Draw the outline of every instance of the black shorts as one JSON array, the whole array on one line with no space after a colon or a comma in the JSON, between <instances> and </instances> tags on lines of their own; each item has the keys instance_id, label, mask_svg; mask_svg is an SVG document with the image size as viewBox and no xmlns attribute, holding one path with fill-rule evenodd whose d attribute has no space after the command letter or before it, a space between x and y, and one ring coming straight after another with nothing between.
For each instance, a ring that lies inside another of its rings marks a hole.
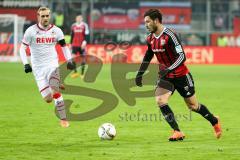
<instances>
[{"instance_id":1,"label":"black shorts","mask_svg":"<svg viewBox=\"0 0 240 160\"><path fill-rule=\"evenodd\" d=\"M85 55L85 51L80 47L72 47L72 53L75 54L79 53L81 55Z\"/></svg>"},{"instance_id":2,"label":"black shorts","mask_svg":"<svg viewBox=\"0 0 240 160\"><path fill-rule=\"evenodd\" d=\"M157 83L157 87L159 87L172 91L172 95L176 89L182 97L186 98L190 97L195 94L194 80L193 79L191 73L189 73L186 75L181 77L173 78L162 78L158 79Z\"/></svg>"}]
</instances>

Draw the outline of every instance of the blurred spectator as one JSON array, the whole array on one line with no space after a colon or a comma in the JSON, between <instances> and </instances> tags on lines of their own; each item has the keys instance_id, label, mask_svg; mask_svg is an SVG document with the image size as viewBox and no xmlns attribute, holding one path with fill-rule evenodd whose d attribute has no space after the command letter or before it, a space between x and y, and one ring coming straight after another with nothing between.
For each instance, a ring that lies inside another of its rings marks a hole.
<instances>
[{"instance_id":1,"label":"blurred spectator","mask_svg":"<svg viewBox=\"0 0 240 160\"><path fill-rule=\"evenodd\" d=\"M6 32L2 32L1 34L0 32L0 44L5 44L9 43L9 40L12 34Z\"/></svg>"},{"instance_id":2,"label":"blurred spectator","mask_svg":"<svg viewBox=\"0 0 240 160\"><path fill-rule=\"evenodd\" d=\"M62 11L58 10L53 14L53 21L55 25L63 30L64 30L64 26L63 28L64 22L64 15Z\"/></svg>"},{"instance_id":3,"label":"blurred spectator","mask_svg":"<svg viewBox=\"0 0 240 160\"><path fill-rule=\"evenodd\" d=\"M71 36L69 34L65 34L64 37L66 44L70 44L71 40Z\"/></svg>"},{"instance_id":4,"label":"blurred spectator","mask_svg":"<svg viewBox=\"0 0 240 160\"><path fill-rule=\"evenodd\" d=\"M212 12L214 16L213 19L213 26L215 30L222 30L226 29L227 25L228 26L226 22L227 22L227 16L226 16L228 13L228 7L227 3L220 3L216 2L212 4Z\"/></svg>"},{"instance_id":5,"label":"blurred spectator","mask_svg":"<svg viewBox=\"0 0 240 160\"><path fill-rule=\"evenodd\" d=\"M203 41L200 37L195 34L191 34L191 35L187 37L187 45L191 45L195 46L204 45L203 42Z\"/></svg>"},{"instance_id":6,"label":"blurred spectator","mask_svg":"<svg viewBox=\"0 0 240 160\"><path fill-rule=\"evenodd\" d=\"M238 35L238 37L236 39L236 46L240 47L240 35Z\"/></svg>"},{"instance_id":7,"label":"blurred spectator","mask_svg":"<svg viewBox=\"0 0 240 160\"><path fill-rule=\"evenodd\" d=\"M218 30L221 30L225 29L225 28L224 24L225 26L224 22L225 23L224 19L224 15L216 15L216 17L214 19L214 28Z\"/></svg>"},{"instance_id":8,"label":"blurred spectator","mask_svg":"<svg viewBox=\"0 0 240 160\"><path fill-rule=\"evenodd\" d=\"M222 35L220 35L217 40L217 46L222 47L224 47L228 45L228 38L226 36Z\"/></svg>"}]
</instances>

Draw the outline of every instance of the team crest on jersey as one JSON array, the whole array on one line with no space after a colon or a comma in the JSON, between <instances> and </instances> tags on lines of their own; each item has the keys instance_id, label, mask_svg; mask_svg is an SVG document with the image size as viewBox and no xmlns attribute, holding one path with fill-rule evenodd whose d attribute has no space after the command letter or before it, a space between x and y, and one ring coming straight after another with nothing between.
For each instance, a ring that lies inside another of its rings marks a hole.
<instances>
[{"instance_id":1,"label":"team crest on jersey","mask_svg":"<svg viewBox=\"0 0 240 160\"><path fill-rule=\"evenodd\" d=\"M53 30L51 34L53 35L57 35L56 34Z\"/></svg>"},{"instance_id":2,"label":"team crest on jersey","mask_svg":"<svg viewBox=\"0 0 240 160\"><path fill-rule=\"evenodd\" d=\"M166 40L165 39L161 39L161 44L162 46L166 44Z\"/></svg>"}]
</instances>

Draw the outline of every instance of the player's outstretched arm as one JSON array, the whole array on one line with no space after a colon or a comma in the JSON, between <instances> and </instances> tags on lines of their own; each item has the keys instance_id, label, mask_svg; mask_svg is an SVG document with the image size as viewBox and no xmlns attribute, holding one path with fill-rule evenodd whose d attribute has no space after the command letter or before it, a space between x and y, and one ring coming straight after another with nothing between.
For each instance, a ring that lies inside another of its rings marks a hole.
<instances>
[{"instance_id":1,"label":"player's outstretched arm","mask_svg":"<svg viewBox=\"0 0 240 160\"><path fill-rule=\"evenodd\" d=\"M26 45L22 43L20 47L20 57L22 61L22 62L24 65L24 69L25 73L33 72L32 71L32 69L29 63L27 58L26 51L27 46Z\"/></svg>"},{"instance_id":2,"label":"player's outstretched arm","mask_svg":"<svg viewBox=\"0 0 240 160\"><path fill-rule=\"evenodd\" d=\"M142 86L142 76L145 72L148 67L150 62L153 57L154 54L153 53L149 45L147 52L146 50L146 53L141 64L137 74L135 80L136 85L140 87Z\"/></svg>"},{"instance_id":3,"label":"player's outstretched arm","mask_svg":"<svg viewBox=\"0 0 240 160\"><path fill-rule=\"evenodd\" d=\"M61 46L64 56L67 61L67 69L68 69L72 70L76 68L76 64L75 63L72 59L72 58L69 48L66 46L65 39L63 39L59 41L58 42Z\"/></svg>"}]
</instances>

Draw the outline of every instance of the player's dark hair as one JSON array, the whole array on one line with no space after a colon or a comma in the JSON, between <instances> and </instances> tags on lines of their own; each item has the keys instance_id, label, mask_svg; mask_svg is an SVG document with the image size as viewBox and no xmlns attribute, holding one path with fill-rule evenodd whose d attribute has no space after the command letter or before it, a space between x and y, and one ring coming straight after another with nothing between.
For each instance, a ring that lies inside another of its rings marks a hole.
<instances>
[{"instance_id":1,"label":"player's dark hair","mask_svg":"<svg viewBox=\"0 0 240 160\"><path fill-rule=\"evenodd\" d=\"M160 10L156 9L150 9L144 13L144 17L148 16L153 20L158 19L161 24L162 22L162 12L161 14Z\"/></svg>"}]
</instances>

